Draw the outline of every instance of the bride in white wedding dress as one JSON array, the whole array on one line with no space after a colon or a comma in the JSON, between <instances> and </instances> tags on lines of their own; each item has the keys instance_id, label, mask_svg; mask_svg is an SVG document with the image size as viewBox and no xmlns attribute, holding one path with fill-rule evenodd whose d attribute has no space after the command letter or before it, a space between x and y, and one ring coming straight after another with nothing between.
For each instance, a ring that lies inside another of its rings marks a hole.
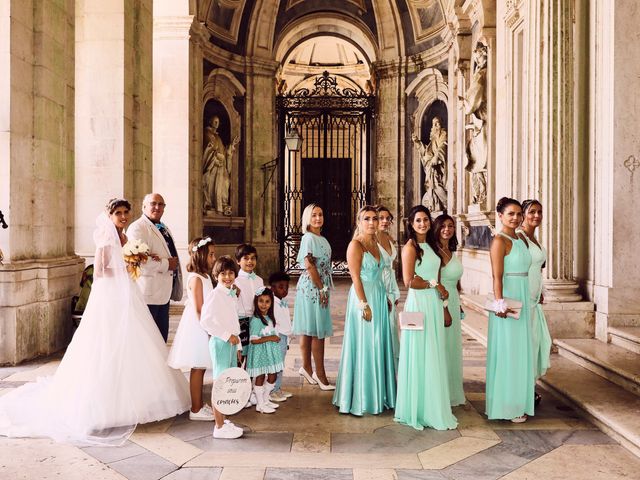
<instances>
[{"instance_id":1,"label":"bride in white wedding dress","mask_svg":"<svg viewBox=\"0 0 640 480\"><path fill-rule=\"evenodd\" d=\"M49 437L55 440L80 445L117 445L123 443L133 431L137 424L160 420L182 413L190 407L189 385L181 373L168 367L166 363L167 348L137 287L126 271L122 250L126 237L123 232L129 220L131 206L127 200L113 199L107 207L107 212L98 215L94 237L96 245L93 288L81 322L55 374L23 386L0 398L0 435L12 437Z\"/></svg>"}]
</instances>

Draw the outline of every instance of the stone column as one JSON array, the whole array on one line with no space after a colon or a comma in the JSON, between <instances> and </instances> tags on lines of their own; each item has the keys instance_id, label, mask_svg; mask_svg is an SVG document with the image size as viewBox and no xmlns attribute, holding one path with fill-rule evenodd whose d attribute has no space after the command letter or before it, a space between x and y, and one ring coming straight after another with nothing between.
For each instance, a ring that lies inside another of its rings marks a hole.
<instances>
[{"instance_id":1,"label":"stone column","mask_svg":"<svg viewBox=\"0 0 640 480\"><path fill-rule=\"evenodd\" d=\"M372 202L382 204L389 208L396 219L394 237L402 238L399 234L403 223L401 219L406 215L406 211L413 206L402 200L412 198L413 192L413 184L409 185L411 192L407 192L405 181L407 173L405 147L405 137L410 135L406 122L404 94L406 85L406 78L402 70L403 61L399 59L391 61L379 61L374 64L376 80L376 107L375 130L371 132L376 141L371 163L372 167L372 178L376 179L372 194Z\"/></svg>"},{"instance_id":2,"label":"stone column","mask_svg":"<svg viewBox=\"0 0 640 480\"><path fill-rule=\"evenodd\" d=\"M132 202L135 215L139 215L142 197L151 190L151 169L152 39L152 0L82 0L76 10L76 133L75 142L76 156L75 173L76 225L75 238L76 250L81 256L92 257L94 250L92 235L94 220L109 198L123 196Z\"/></svg>"},{"instance_id":3,"label":"stone column","mask_svg":"<svg viewBox=\"0 0 640 480\"><path fill-rule=\"evenodd\" d=\"M189 13L189 0L155 0L154 5L153 47L153 190L164 195L167 206L163 219L171 229L184 266L188 258L187 249L188 241L202 232L201 195L200 155L196 155L195 145L192 139L201 128L201 101L193 102L201 97L202 70L202 55L199 50L198 43L193 41L190 34L194 17Z\"/></svg>"},{"instance_id":4,"label":"stone column","mask_svg":"<svg viewBox=\"0 0 640 480\"><path fill-rule=\"evenodd\" d=\"M46 0L38 1L6 0L0 7L0 136L0 209L4 213L8 228L0 230L0 247L4 254L4 265L0 265L0 364L10 363L14 364L39 355L52 353L66 346L71 336L71 297L79 290L78 283L84 262L73 254L73 214L74 44L74 3Z\"/></svg>"},{"instance_id":5,"label":"stone column","mask_svg":"<svg viewBox=\"0 0 640 480\"><path fill-rule=\"evenodd\" d=\"M596 305L596 336L606 342L608 326L640 326L640 269L637 262L638 241L640 237L640 224L637 219L640 196L640 135L638 128L640 117L637 94L640 89L640 66L633 40L640 20L640 10L634 0L598 1L591 2L591 41L590 56L592 60L591 83L592 113L591 117L592 155L591 166L594 179L595 202L594 207L595 228L591 253L594 263L594 301Z\"/></svg>"},{"instance_id":6,"label":"stone column","mask_svg":"<svg viewBox=\"0 0 640 480\"><path fill-rule=\"evenodd\" d=\"M264 177L261 167L275 158L277 154L277 127L275 107L275 74L278 64L264 60L253 59L247 66L246 73L247 83L246 87L247 105L245 118L246 134L245 180L247 185L245 210L246 214L245 240L255 245L260 254L259 273L264 277L279 268L279 246L276 240L276 220L277 206L275 202L275 192L277 187L276 174L268 187L265 196L261 197L264 187Z\"/></svg>"},{"instance_id":7,"label":"stone column","mask_svg":"<svg viewBox=\"0 0 640 480\"><path fill-rule=\"evenodd\" d=\"M547 247L548 257L544 274L545 299L549 301L564 302L580 301L582 296L577 293L578 285L574 278L574 171L573 122L574 111L573 56L572 44L573 0L553 0L542 5L539 19L542 51L540 124L544 131L540 143L540 197L544 210L544 218L541 230L543 244Z\"/></svg>"}]
</instances>

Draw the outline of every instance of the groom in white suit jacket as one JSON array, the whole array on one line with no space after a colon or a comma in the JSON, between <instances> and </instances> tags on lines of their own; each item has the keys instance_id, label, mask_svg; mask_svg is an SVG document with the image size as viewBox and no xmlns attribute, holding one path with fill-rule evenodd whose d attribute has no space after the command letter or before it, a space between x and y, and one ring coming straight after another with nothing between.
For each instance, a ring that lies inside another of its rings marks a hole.
<instances>
[{"instance_id":1,"label":"groom in white suit jacket","mask_svg":"<svg viewBox=\"0 0 640 480\"><path fill-rule=\"evenodd\" d=\"M166 205L162 196L156 193L150 193L145 196L142 205L143 215L131 224L127 231L128 240L141 240L149 245L151 253L159 257L159 261L151 258L141 267L142 274L137 282L152 315L166 343L169 329L169 305L170 299L178 301L182 296L182 276L176 247L169 229L161 221Z\"/></svg>"}]
</instances>

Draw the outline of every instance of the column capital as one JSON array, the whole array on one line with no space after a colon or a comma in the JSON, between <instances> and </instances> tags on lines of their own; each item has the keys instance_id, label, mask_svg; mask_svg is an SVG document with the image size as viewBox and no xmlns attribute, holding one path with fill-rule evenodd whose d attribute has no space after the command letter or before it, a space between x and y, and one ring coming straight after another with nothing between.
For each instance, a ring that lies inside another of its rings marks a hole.
<instances>
[{"instance_id":1,"label":"column capital","mask_svg":"<svg viewBox=\"0 0 640 480\"><path fill-rule=\"evenodd\" d=\"M163 16L154 18L153 33L154 39L181 39L188 38L192 27L195 26L193 15L188 15L184 16Z\"/></svg>"}]
</instances>

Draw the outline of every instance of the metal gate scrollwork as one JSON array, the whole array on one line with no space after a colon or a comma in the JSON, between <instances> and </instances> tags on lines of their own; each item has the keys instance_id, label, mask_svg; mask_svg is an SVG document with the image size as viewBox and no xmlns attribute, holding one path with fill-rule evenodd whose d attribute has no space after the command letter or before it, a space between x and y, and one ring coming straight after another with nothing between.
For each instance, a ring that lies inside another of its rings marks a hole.
<instances>
[{"instance_id":1,"label":"metal gate scrollwork","mask_svg":"<svg viewBox=\"0 0 640 480\"><path fill-rule=\"evenodd\" d=\"M313 79L312 85L296 89L287 94L276 97L276 104L279 117L280 158L279 165L279 233L280 253L283 269L290 273L300 273L296 260L301 237L301 217L304 207L310 203L319 203L323 209L325 221L322 233L331 243L334 273L338 275L348 275L346 260L346 248L352 236L356 213L361 206L369 202L371 189L372 125L374 114L375 97L367 93L346 77L332 76L327 71ZM302 147L295 151L287 149L284 136L295 131L303 140Z\"/></svg>"}]
</instances>

